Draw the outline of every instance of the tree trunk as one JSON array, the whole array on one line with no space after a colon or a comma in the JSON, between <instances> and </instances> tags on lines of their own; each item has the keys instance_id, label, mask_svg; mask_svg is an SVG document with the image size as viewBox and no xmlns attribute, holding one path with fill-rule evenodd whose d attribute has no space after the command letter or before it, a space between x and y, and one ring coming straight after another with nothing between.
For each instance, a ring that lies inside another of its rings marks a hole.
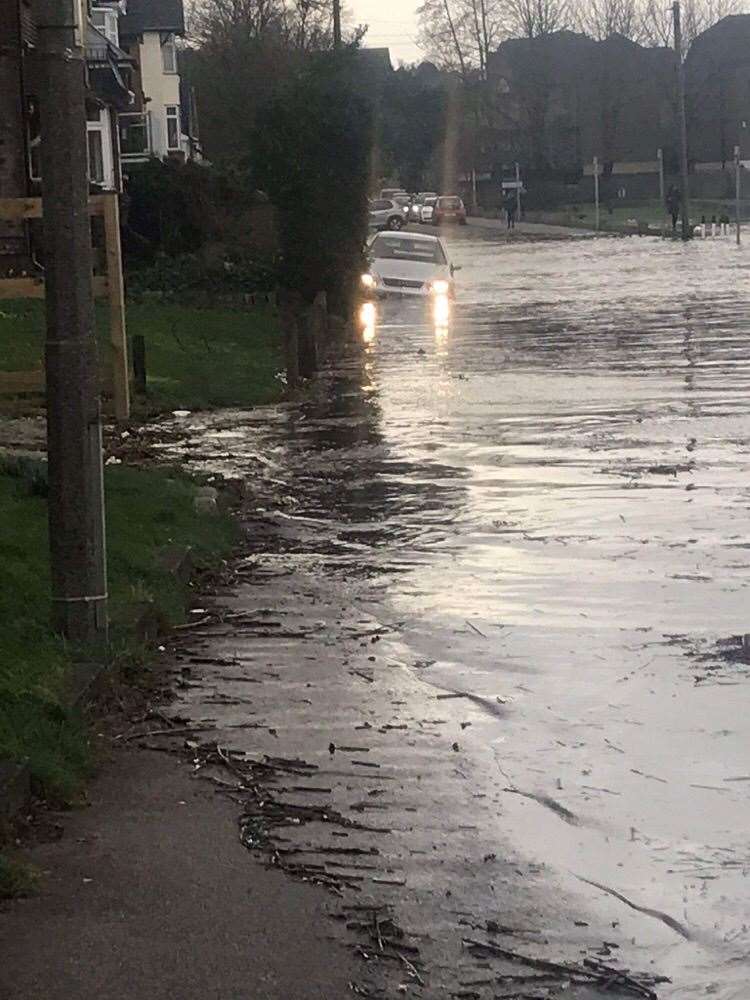
<instances>
[{"instance_id":1,"label":"tree trunk","mask_svg":"<svg viewBox=\"0 0 750 1000\"><path fill-rule=\"evenodd\" d=\"M286 290L281 290L279 297L279 311L284 343L285 358L288 390L292 391L298 388L300 379L299 346L300 321L302 304L300 294Z\"/></svg>"}]
</instances>

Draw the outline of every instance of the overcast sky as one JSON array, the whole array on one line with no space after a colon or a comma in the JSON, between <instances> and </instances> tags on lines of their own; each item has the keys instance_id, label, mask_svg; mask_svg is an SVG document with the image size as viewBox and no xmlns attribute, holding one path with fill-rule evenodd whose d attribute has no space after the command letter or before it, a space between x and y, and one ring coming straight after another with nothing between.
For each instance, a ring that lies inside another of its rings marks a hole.
<instances>
[{"instance_id":1,"label":"overcast sky","mask_svg":"<svg viewBox=\"0 0 750 1000\"><path fill-rule=\"evenodd\" d=\"M353 23L365 23L369 25L369 30L364 42L365 47L390 47L394 67L400 61L415 61L424 57L416 45L417 26L416 11L420 0L347 0L347 4Z\"/></svg>"}]
</instances>

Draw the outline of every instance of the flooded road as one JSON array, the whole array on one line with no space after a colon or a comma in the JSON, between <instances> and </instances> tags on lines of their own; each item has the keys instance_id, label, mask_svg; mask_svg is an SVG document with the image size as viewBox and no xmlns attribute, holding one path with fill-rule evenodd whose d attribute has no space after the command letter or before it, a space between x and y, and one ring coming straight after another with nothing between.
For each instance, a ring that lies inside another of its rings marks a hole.
<instances>
[{"instance_id":1,"label":"flooded road","mask_svg":"<svg viewBox=\"0 0 750 1000\"><path fill-rule=\"evenodd\" d=\"M534 870L533 900L546 893L580 910L575 927L605 928L634 968L650 968L672 978L659 997L747 999L750 968L750 713L750 680L740 637L750 630L750 454L750 322L747 252L721 241L683 245L643 238L512 244L471 230L449 238L460 290L447 330L388 306L362 355L325 374L310 401L272 411L189 418L174 430L190 439L172 447L193 466L269 484L254 516L265 527L250 563L270 576L293 569L306 583L275 604L302 616L300 590L311 599L307 624L318 615L325 634L285 643L286 657L320 657L322 645L343 650L347 608L359 608L359 628L381 630L391 674L384 683L398 729L412 705L440 697L438 723L449 727L461 760L461 830ZM356 678L376 659L351 630L339 687L329 687L330 729L363 711L378 694ZM464 895L454 911L484 922L490 914L486 887L455 865L447 895ZM424 777L436 814L450 816L460 799L439 776ZM412 918L431 925L420 887L434 888L434 872L411 876L404 875L413 889ZM272 736L309 758L302 722L281 722ZM254 693L254 711L270 719L279 695ZM552 918L545 943L563 941ZM206 702L192 693L186 702L206 714ZM255 733L241 748L257 749Z\"/></svg>"}]
</instances>

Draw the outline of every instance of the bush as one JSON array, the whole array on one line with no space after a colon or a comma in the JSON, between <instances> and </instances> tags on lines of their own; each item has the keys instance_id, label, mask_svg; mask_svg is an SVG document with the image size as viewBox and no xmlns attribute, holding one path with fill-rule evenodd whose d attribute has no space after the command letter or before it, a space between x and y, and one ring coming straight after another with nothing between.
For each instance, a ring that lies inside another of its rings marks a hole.
<instances>
[{"instance_id":1,"label":"bush","mask_svg":"<svg viewBox=\"0 0 750 1000\"><path fill-rule=\"evenodd\" d=\"M265 199L252 189L247 171L220 170L212 166L154 159L142 165L130 168L126 181L122 215L125 255L128 266L152 262L159 254L176 257L197 252L208 245L219 244L228 247L238 256L274 257L276 245L273 212Z\"/></svg>"},{"instance_id":2,"label":"bush","mask_svg":"<svg viewBox=\"0 0 750 1000\"><path fill-rule=\"evenodd\" d=\"M276 262L250 259L217 245L212 253L198 254L184 254L172 257L160 253L151 263L131 270L128 275L127 290L129 298L136 299L155 294L164 302L178 302L183 305L212 303L221 298L239 298L247 293L273 291L277 282Z\"/></svg>"},{"instance_id":3,"label":"bush","mask_svg":"<svg viewBox=\"0 0 750 1000\"><path fill-rule=\"evenodd\" d=\"M281 258L279 275L283 287L300 293L307 302L312 302L317 292L326 291L330 308L344 315L348 313L363 265L363 250L367 234L367 200L373 140L373 108L356 90L356 55L355 51L319 54L281 90L260 116L253 138L255 180L269 195L277 211Z\"/></svg>"}]
</instances>

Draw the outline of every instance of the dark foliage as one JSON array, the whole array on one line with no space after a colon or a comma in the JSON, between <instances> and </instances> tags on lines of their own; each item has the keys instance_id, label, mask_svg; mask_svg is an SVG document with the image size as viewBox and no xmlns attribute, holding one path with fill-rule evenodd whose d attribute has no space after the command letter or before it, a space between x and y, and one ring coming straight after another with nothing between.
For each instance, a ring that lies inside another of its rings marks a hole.
<instances>
[{"instance_id":1,"label":"dark foliage","mask_svg":"<svg viewBox=\"0 0 750 1000\"><path fill-rule=\"evenodd\" d=\"M347 314L363 264L362 255L367 233L367 204L373 136L373 114L370 102L358 94L352 83L356 68L356 53L347 49L339 53L324 53L311 59L307 67L292 78L260 114L252 143L255 180L269 195L276 209L281 253L280 277L283 287L300 293L310 303L318 291L326 291L331 311Z\"/></svg>"},{"instance_id":2,"label":"dark foliage","mask_svg":"<svg viewBox=\"0 0 750 1000\"><path fill-rule=\"evenodd\" d=\"M126 182L123 217L126 252L133 257L147 257L162 253L172 256L187 253L194 253L208 242L226 240L228 223L253 207L255 197L246 174L190 163L152 159L146 163L130 169Z\"/></svg>"},{"instance_id":3,"label":"dark foliage","mask_svg":"<svg viewBox=\"0 0 750 1000\"><path fill-rule=\"evenodd\" d=\"M449 117L450 97L448 87L425 81L417 71L403 67L393 74L384 88L378 118L379 142L387 172L399 178L402 185L409 191L418 191L440 183L441 179L434 176L434 158L444 139Z\"/></svg>"}]
</instances>

